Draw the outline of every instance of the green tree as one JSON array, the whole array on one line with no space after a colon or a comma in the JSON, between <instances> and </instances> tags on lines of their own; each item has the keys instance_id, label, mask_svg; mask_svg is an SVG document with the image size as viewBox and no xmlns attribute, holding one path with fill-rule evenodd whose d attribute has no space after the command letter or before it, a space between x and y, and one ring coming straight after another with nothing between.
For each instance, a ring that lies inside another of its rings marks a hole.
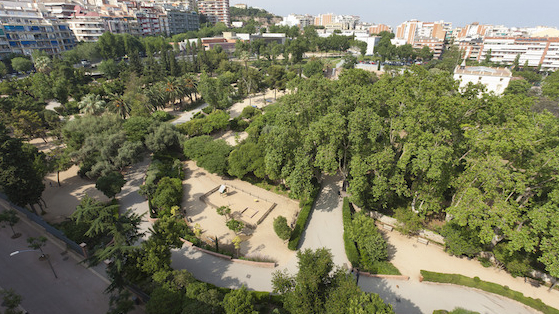
<instances>
[{"instance_id":1,"label":"green tree","mask_svg":"<svg viewBox=\"0 0 559 314\"><path fill-rule=\"evenodd\" d=\"M109 198L115 198L116 194L120 193L123 187L126 182L123 175L119 172L114 171L102 176L97 179L95 187L99 190L105 195Z\"/></svg>"},{"instance_id":2,"label":"green tree","mask_svg":"<svg viewBox=\"0 0 559 314\"><path fill-rule=\"evenodd\" d=\"M13 69L18 72L22 73L27 72L31 70L33 66L33 62L30 60L26 58L21 57L17 57L12 59L11 64Z\"/></svg>"},{"instance_id":3,"label":"green tree","mask_svg":"<svg viewBox=\"0 0 559 314\"><path fill-rule=\"evenodd\" d=\"M157 127L153 128L153 131L145 136L145 141L146 147L154 153L160 153L173 150L180 150L179 139L179 133L174 126L168 123L160 123Z\"/></svg>"},{"instance_id":4,"label":"green tree","mask_svg":"<svg viewBox=\"0 0 559 314\"><path fill-rule=\"evenodd\" d=\"M78 104L81 113L95 115L97 115L105 111L106 102L102 99L100 95L88 94L82 98L82 99Z\"/></svg>"},{"instance_id":5,"label":"green tree","mask_svg":"<svg viewBox=\"0 0 559 314\"><path fill-rule=\"evenodd\" d=\"M303 73L306 77L310 77L314 75L321 74L323 73L323 66L324 66L321 60L317 59L311 59L311 60L307 62L303 68Z\"/></svg>"},{"instance_id":6,"label":"green tree","mask_svg":"<svg viewBox=\"0 0 559 314\"><path fill-rule=\"evenodd\" d=\"M31 237L27 238L28 247L34 250L38 250L40 251L43 256L44 254L42 247L46 245L47 238L44 236L40 236L38 237Z\"/></svg>"},{"instance_id":7,"label":"green tree","mask_svg":"<svg viewBox=\"0 0 559 314\"><path fill-rule=\"evenodd\" d=\"M0 185L10 201L17 205L22 206L30 205L34 211L34 204L40 204L41 197L44 187L42 173L38 173L34 166L35 156L28 151L24 151L22 141L9 137L8 132L4 126L0 123Z\"/></svg>"},{"instance_id":8,"label":"green tree","mask_svg":"<svg viewBox=\"0 0 559 314\"><path fill-rule=\"evenodd\" d=\"M5 314L22 314L23 312L17 309L21 303L22 299L23 299L20 294L19 296L13 289L8 289L4 290L0 290L0 294L3 300L2 304L7 307L6 308Z\"/></svg>"},{"instance_id":9,"label":"green tree","mask_svg":"<svg viewBox=\"0 0 559 314\"><path fill-rule=\"evenodd\" d=\"M528 91L531 89L531 85L528 81L521 79L519 80L512 80L506 88L504 92L506 94L517 95L515 94L523 95L527 95Z\"/></svg>"},{"instance_id":10,"label":"green tree","mask_svg":"<svg viewBox=\"0 0 559 314\"><path fill-rule=\"evenodd\" d=\"M117 78L120 72L118 65L113 59L106 59L101 62L98 67L99 71L101 71L108 79L112 79Z\"/></svg>"},{"instance_id":11,"label":"green tree","mask_svg":"<svg viewBox=\"0 0 559 314\"><path fill-rule=\"evenodd\" d=\"M223 302L223 306L226 314L253 314L258 313L254 309L253 302L253 298L251 293L247 291L246 287L244 285L239 289L233 290L225 295Z\"/></svg>"},{"instance_id":12,"label":"green tree","mask_svg":"<svg viewBox=\"0 0 559 314\"><path fill-rule=\"evenodd\" d=\"M9 225L12 231L13 235L12 234L12 239L18 238L22 234L20 233L16 233L13 228L19 221L20 219L18 215L17 214L16 210L12 209L8 209L0 213L0 223L4 223Z\"/></svg>"},{"instance_id":13,"label":"green tree","mask_svg":"<svg viewBox=\"0 0 559 314\"><path fill-rule=\"evenodd\" d=\"M226 222L226 226L231 230L237 233L241 232L244 228L245 226L243 222L238 220L232 219Z\"/></svg>"}]
</instances>

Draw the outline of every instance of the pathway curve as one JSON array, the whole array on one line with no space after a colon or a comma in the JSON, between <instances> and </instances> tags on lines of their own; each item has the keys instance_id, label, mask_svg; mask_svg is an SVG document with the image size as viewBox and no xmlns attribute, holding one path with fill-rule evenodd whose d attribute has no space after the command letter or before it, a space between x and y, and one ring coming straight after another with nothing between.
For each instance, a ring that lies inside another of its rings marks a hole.
<instances>
[{"instance_id":1,"label":"pathway curve","mask_svg":"<svg viewBox=\"0 0 559 314\"><path fill-rule=\"evenodd\" d=\"M191 120L195 114L202 111L205 107L209 106L209 103L205 103L192 110L183 112L180 114L178 118L170 122L171 124L176 125L184 123Z\"/></svg>"}]
</instances>

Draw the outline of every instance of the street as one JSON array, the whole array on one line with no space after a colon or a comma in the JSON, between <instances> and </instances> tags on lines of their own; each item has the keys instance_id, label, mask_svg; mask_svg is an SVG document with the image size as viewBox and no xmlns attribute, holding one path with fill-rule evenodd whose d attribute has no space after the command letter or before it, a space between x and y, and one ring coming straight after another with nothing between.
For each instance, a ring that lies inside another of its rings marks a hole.
<instances>
[{"instance_id":1,"label":"street","mask_svg":"<svg viewBox=\"0 0 559 314\"><path fill-rule=\"evenodd\" d=\"M21 306L30 313L55 313L59 314L90 313L106 313L109 307L109 296L103 293L108 284L106 279L100 277L92 271L79 264L75 254L55 245L49 237L42 250L51 257L52 269L47 261L39 261L40 252L28 251L10 256L11 252L28 250L27 237L40 237L45 232L22 218L14 227L15 231L23 235L16 239L11 239L12 232L10 228L0 228L0 237L1 241L0 250L0 288L5 289L14 289L16 293L23 297ZM0 211L6 210L0 202ZM56 274L58 278L53 274L53 269ZM0 307L3 313L4 308Z\"/></svg>"}]
</instances>

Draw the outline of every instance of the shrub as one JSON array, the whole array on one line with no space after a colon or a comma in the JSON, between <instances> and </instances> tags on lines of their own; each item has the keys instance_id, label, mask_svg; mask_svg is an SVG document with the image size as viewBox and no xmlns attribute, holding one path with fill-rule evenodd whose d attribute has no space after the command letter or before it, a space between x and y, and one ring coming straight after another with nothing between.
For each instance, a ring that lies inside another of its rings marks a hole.
<instances>
[{"instance_id":1,"label":"shrub","mask_svg":"<svg viewBox=\"0 0 559 314\"><path fill-rule=\"evenodd\" d=\"M156 208L160 210L170 211L172 207L177 205L180 206L182 199L183 194L182 183L180 179L175 178L163 177L159 182L156 190L151 201L152 205Z\"/></svg>"},{"instance_id":2,"label":"shrub","mask_svg":"<svg viewBox=\"0 0 559 314\"><path fill-rule=\"evenodd\" d=\"M315 189L311 195L310 198L304 201L301 201L300 206L302 205L302 209L299 213L296 223L291 235L288 246L289 250L296 250L299 245L300 238L307 223L307 221L314 203L319 191L318 189Z\"/></svg>"},{"instance_id":3,"label":"shrub","mask_svg":"<svg viewBox=\"0 0 559 314\"><path fill-rule=\"evenodd\" d=\"M355 243L350 237L347 231L350 227L352 222L351 211L349 200L346 196L343 201L342 214L343 218L344 232L343 237L346 255L351 264L355 266L359 265L359 253Z\"/></svg>"},{"instance_id":4,"label":"shrub","mask_svg":"<svg viewBox=\"0 0 559 314\"><path fill-rule=\"evenodd\" d=\"M211 106L206 106L208 107L204 107L202 110L202 112L206 113L204 114L209 114L215 109Z\"/></svg>"},{"instance_id":5,"label":"shrub","mask_svg":"<svg viewBox=\"0 0 559 314\"><path fill-rule=\"evenodd\" d=\"M161 122L165 122L170 120L173 119L173 116L169 113L165 111L157 110L159 111L156 111L151 114L152 118L156 120Z\"/></svg>"},{"instance_id":6,"label":"shrub","mask_svg":"<svg viewBox=\"0 0 559 314\"><path fill-rule=\"evenodd\" d=\"M290 238L292 230L291 229L288 225L287 223L287 219L283 216L279 216L274 219L273 227L274 225L274 230L280 239L284 240L288 240Z\"/></svg>"},{"instance_id":7,"label":"shrub","mask_svg":"<svg viewBox=\"0 0 559 314\"><path fill-rule=\"evenodd\" d=\"M491 261L488 258L480 257L479 256L478 260L484 268L485 267L489 267L493 265Z\"/></svg>"},{"instance_id":8,"label":"shrub","mask_svg":"<svg viewBox=\"0 0 559 314\"><path fill-rule=\"evenodd\" d=\"M230 219L232 220L227 221L226 225L228 228L236 233L241 232L245 226L243 222L234 219Z\"/></svg>"},{"instance_id":9,"label":"shrub","mask_svg":"<svg viewBox=\"0 0 559 314\"><path fill-rule=\"evenodd\" d=\"M349 236L356 244L359 251L360 258L359 260L361 267L369 271L373 271L373 263L381 261L385 261L388 256L386 242L378 230L373 219L359 212L355 217L350 225L348 225L347 232Z\"/></svg>"}]
</instances>

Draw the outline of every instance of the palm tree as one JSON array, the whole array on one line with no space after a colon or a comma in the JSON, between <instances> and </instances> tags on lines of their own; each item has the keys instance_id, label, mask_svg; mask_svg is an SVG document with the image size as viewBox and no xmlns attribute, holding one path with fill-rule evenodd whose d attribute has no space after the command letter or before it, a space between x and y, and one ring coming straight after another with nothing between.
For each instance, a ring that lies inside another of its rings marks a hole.
<instances>
[{"instance_id":1,"label":"palm tree","mask_svg":"<svg viewBox=\"0 0 559 314\"><path fill-rule=\"evenodd\" d=\"M102 100L100 95L86 94L78 104L81 113L95 115L97 115L105 111L106 107L106 101Z\"/></svg>"},{"instance_id":2,"label":"palm tree","mask_svg":"<svg viewBox=\"0 0 559 314\"><path fill-rule=\"evenodd\" d=\"M131 110L131 105L129 101L122 95L114 94L109 95L111 99L110 103L111 107L109 107L110 110L118 114L124 119L128 116Z\"/></svg>"}]
</instances>

